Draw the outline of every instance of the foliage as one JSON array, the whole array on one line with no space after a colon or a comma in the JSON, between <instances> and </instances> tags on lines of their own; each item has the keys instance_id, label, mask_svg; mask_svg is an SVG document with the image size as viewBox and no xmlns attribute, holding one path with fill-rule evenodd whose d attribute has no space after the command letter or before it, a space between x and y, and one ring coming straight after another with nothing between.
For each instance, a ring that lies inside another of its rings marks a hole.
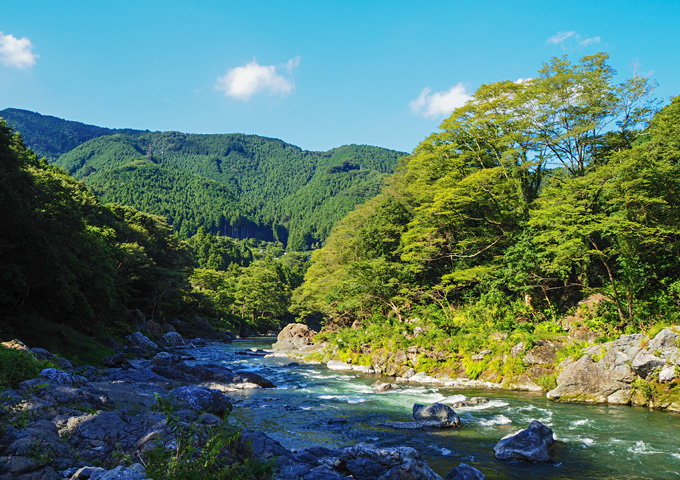
<instances>
[{"instance_id":1,"label":"foliage","mask_svg":"<svg viewBox=\"0 0 680 480\"><path fill-rule=\"evenodd\" d=\"M33 355L24 351L5 347L0 345L0 389L17 388L22 381L38 377L41 370L54 366L50 362L37 360Z\"/></svg>"},{"instance_id":2,"label":"foliage","mask_svg":"<svg viewBox=\"0 0 680 480\"><path fill-rule=\"evenodd\" d=\"M680 136L680 98L656 113L651 81L639 76L616 84L605 53L598 53L573 63L566 56L549 60L533 79L520 82L505 81L481 86L468 103L442 122L441 129L422 142L388 181L381 194L357 208L336 225L324 247L314 252L302 286L293 293L295 311L303 317L321 311L329 324L348 325L354 321L390 315L399 320L419 316L425 305L437 306L438 314L427 313L435 324L450 335L464 333L474 339L476 326L459 320L460 307L486 331L525 331L547 336L563 331L557 319L585 296L598 291L613 301L605 304L597 318L606 324L602 331L640 331L674 312L680 260L680 233L678 140Z\"/></svg>"},{"instance_id":3,"label":"foliage","mask_svg":"<svg viewBox=\"0 0 680 480\"><path fill-rule=\"evenodd\" d=\"M139 308L150 318L160 318L168 312L179 308L189 287L187 278L192 266L191 252L176 237L163 218L137 211L133 208L102 204L83 185L62 171L37 158L33 152L25 148L21 137L0 121L0 205L3 221L0 225L0 282L4 286L0 292L0 317L3 336L20 332L23 336L36 337L33 327L42 322L74 328L91 336L104 338L126 320L127 308ZM58 348L73 341L65 329L55 340ZM52 340L42 331L35 346L44 345Z\"/></svg>"},{"instance_id":4,"label":"foliage","mask_svg":"<svg viewBox=\"0 0 680 480\"><path fill-rule=\"evenodd\" d=\"M147 453L147 476L160 480L226 480L255 480L272 478L274 463L254 458L244 451L240 443L240 432L227 423L228 415L218 424L211 427L182 423L176 415L171 414L166 417L166 426L174 437L173 445L158 444Z\"/></svg>"}]
</instances>

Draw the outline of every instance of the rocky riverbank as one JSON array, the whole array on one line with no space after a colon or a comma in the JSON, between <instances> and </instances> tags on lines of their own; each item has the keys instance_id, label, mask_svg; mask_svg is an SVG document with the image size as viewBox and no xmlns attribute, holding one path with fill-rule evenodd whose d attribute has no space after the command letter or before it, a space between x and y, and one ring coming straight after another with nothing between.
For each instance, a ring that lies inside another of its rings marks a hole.
<instances>
[{"instance_id":1,"label":"rocky riverbank","mask_svg":"<svg viewBox=\"0 0 680 480\"><path fill-rule=\"evenodd\" d=\"M188 341L175 332L170 342L163 340L162 346L138 332L128 337L127 350L142 354L146 359L129 360L123 352L108 359L109 367L99 368L85 366L74 368L69 361L42 349L31 349L17 340L2 345L7 348L20 350L31 356L48 360L59 367L42 369L39 377L21 382L17 389L4 390L0 404L2 423L0 442L0 479L39 480L141 480L150 478L154 453L179 451L182 440L212 435L228 422L226 415L239 404L233 393L248 389L275 388L271 381L251 372L239 372L214 364L191 365L172 347L205 343L199 339ZM266 471L273 471L276 478L284 480L345 478L368 479L380 478L385 480L407 478L429 480L441 479L420 457L419 452L409 447L384 448L363 444L331 449L321 446L293 452L261 432L241 430L231 444L223 446L230 452L230 463L254 459L260 464L262 476L253 474L252 478L266 478ZM461 421L449 406L414 406L414 420L423 426L440 428L459 425ZM485 478L478 470L463 464L449 474L447 478ZM191 432L190 437L182 437L182 432Z\"/></svg>"},{"instance_id":2,"label":"rocky riverbank","mask_svg":"<svg viewBox=\"0 0 680 480\"><path fill-rule=\"evenodd\" d=\"M667 327L650 336L642 334L624 335L613 341L591 344L599 338L595 333L579 329L560 339L516 343L507 354L495 355L492 350L484 349L470 356L467 370L461 361L455 375L447 374L438 369L416 371L423 358L432 357L446 357L443 352L429 351L421 346L414 346L392 352L385 350L375 351L370 344L362 345L360 351L343 355L337 345L313 343L316 332L301 324L292 324L282 331L273 349L279 354L325 362L331 370L353 371L365 374L381 374L394 377L395 383L413 383L466 388L493 388L541 392L545 391L548 398L558 401L646 406L651 408L680 413L680 327ZM498 367L506 362L520 363L521 373L502 376L498 372ZM572 353L560 362L559 351ZM471 370L477 373L473 379L464 374ZM449 362L450 358L441 358L442 363ZM358 365L354 359L364 360ZM496 335L503 341L502 333Z\"/></svg>"}]
</instances>

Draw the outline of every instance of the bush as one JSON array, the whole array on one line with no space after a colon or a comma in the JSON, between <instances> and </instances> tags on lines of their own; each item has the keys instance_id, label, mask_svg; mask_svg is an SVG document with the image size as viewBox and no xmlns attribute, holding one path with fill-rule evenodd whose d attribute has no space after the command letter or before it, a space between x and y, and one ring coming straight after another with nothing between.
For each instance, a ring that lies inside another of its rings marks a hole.
<instances>
[{"instance_id":1,"label":"bush","mask_svg":"<svg viewBox=\"0 0 680 480\"><path fill-rule=\"evenodd\" d=\"M158 444L148 452L146 465L148 477L158 480L256 480L272 479L274 467L273 462L253 458L243 448L240 441L241 432L227 423L228 414L218 426L201 426L182 423L169 409L168 405L160 404L160 408L168 413L166 420L168 428L174 436L174 444L171 449L166 445Z\"/></svg>"},{"instance_id":2,"label":"bush","mask_svg":"<svg viewBox=\"0 0 680 480\"><path fill-rule=\"evenodd\" d=\"M33 355L21 350L17 350L0 346L0 388L17 388L22 381L38 377L41 370L53 366L50 362L37 360Z\"/></svg>"}]
</instances>

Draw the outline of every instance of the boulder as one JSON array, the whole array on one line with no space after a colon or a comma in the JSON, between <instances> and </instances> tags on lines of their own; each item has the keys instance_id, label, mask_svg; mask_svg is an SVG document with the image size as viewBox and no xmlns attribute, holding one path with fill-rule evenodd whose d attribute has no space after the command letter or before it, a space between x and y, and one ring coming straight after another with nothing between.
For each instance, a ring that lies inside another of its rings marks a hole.
<instances>
[{"instance_id":1,"label":"boulder","mask_svg":"<svg viewBox=\"0 0 680 480\"><path fill-rule=\"evenodd\" d=\"M391 390L400 389L399 385L391 383L387 383L380 381L376 381L372 386L372 387L375 391L379 393L383 393Z\"/></svg>"},{"instance_id":2,"label":"boulder","mask_svg":"<svg viewBox=\"0 0 680 480\"><path fill-rule=\"evenodd\" d=\"M380 448L364 444L359 444L344 449L336 464L336 469L347 472L353 478L360 480L398 480L402 479L425 480L441 480L441 477L431 470L427 464L419 460L419 453L410 447Z\"/></svg>"},{"instance_id":3,"label":"boulder","mask_svg":"<svg viewBox=\"0 0 680 480\"><path fill-rule=\"evenodd\" d=\"M414 421L424 426L439 427L456 427L460 426L460 418L452 408L447 405L439 403L434 403L429 405L413 404L413 417Z\"/></svg>"},{"instance_id":4,"label":"boulder","mask_svg":"<svg viewBox=\"0 0 680 480\"><path fill-rule=\"evenodd\" d=\"M352 369L352 365L350 365L344 362L333 360L332 360L327 363L327 368L331 370L346 371L351 371Z\"/></svg>"},{"instance_id":5,"label":"boulder","mask_svg":"<svg viewBox=\"0 0 680 480\"><path fill-rule=\"evenodd\" d=\"M631 379L626 371L626 367L630 370L628 365L619 366L618 371L599 362L595 362L591 357L586 355L566 366L558 376L556 381L557 387L547 393L547 397L554 400L593 403L627 404L631 401L632 392Z\"/></svg>"},{"instance_id":6,"label":"boulder","mask_svg":"<svg viewBox=\"0 0 680 480\"><path fill-rule=\"evenodd\" d=\"M487 356L492 354L494 353L490 350L487 349L483 350L477 354L471 356L472 361L482 361Z\"/></svg>"},{"instance_id":7,"label":"boulder","mask_svg":"<svg viewBox=\"0 0 680 480\"><path fill-rule=\"evenodd\" d=\"M161 340L164 345L170 348L176 348L185 347L187 344L186 340L177 332L168 332L163 335Z\"/></svg>"},{"instance_id":8,"label":"boulder","mask_svg":"<svg viewBox=\"0 0 680 480\"><path fill-rule=\"evenodd\" d=\"M641 333L632 335L624 335L615 341L600 345L596 345L583 350L587 354L574 362L566 364L557 378L557 387L547 393L548 398L556 400L595 403L626 404L630 403L632 395L632 388L631 383L638 377L632 367L633 362L642 349L642 343L645 337ZM654 362L638 357L637 369L642 373ZM596 362L592 357L598 358L602 357Z\"/></svg>"},{"instance_id":9,"label":"boulder","mask_svg":"<svg viewBox=\"0 0 680 480\"><path fill-rule=\"evenodd\" d=\"M459 466L454 468L447 473L446 480L486 480L486 478L482 472L462 462Z\"/></svg>"},{"instance_id":10,"label":"boulder","mask_svg":"<svg viewBox=\"0 0 680 480\"><path fill-rule=\"evenodd\" d=\"M155 350L158 349L158 345L142 334L142 333L138 331L134 333L125 337L128 342L134 347L138 347L146 349L151 349Z\"/></svg>"},{"instance_id":11,"label":"boulder","mask_svg":"<svg viewBox=\"0 0 680 480\"><path fill-rule=\"evenodd\" d=\"M44 349L35 347L30 350L38 360L46 360L51 362L62 370L72 372L74 368L71 362Z\"/></svg>"},{"instance_id":12,"label":"boulder","mask_svg":"<svg viewBox=\"0 0 680 480\"><path fill-rule=\"evenodd\" d=\"M670 382L674 380L677 377L676 372L676 367L671 365L663 367L659 373L659 381L663 383Z\"/></svg>"},{"instance_id":13,"label":"boulder","mask_svg":"<svg viewBox=\"0 0 680 480\"><path fill-rule=\"evenodd\" d=\"M545 365L554 363L557 357L557 351L559 344L546 340L538 340L532 348L527 352L523 358L523 362L529 365Z\"/></svg>"},{"instance_id":14,"label":"boulder","mask_svg":"<svg viewBox=\"0 0 680 480\"><path fill-rule=\"evenodd\" d=\"M680 342L680 335L669 328L665 328L657 334L655 338L651 340L647 346L647 350L652 354L657 355L668 363L678 365L680 365L680 350L678 347L678 342Z\"/></svg>"},{"instance_id":15,"label":"boulder","mask_svg":"<svg viewBox=\"0 0 680 480\"><path fill-rule=\"evenodd\" d=\"M173 389L169 393L169 397L181 408L186 408L195 412L201 412L212 413L221 416L227 411L231 411L232 404L229 398L220 391L198 386L184 386Z\"/></svg>"},{"instance_id":16,"label":"boulder","mask_svg":"<svg viewBox=\"0 0 680 480\"><path fill-rule=\"evenodd\" d=\"M495 457L500 460L516 460L528 462L552 462L549 453L549 447L554 443L554 439L552 430L534 419L527 429L522 430L515 434L509 435L500 440L494 448Z\"/></svg>"},{"instance_id":17,"label":"boulder","mask_svg":"<svg viewBox=\"0 0 680 480\"><path fill-rule=\"evenodd\" d=\"M291 323L286 326L279 334L277 338L277 342L272 345L273 349L278 351L285 350L292 350L301 348L314 343L313 340L317 332L308 327L307 325L299 323Z\"/></svg>"},{"instance_id":18,"label":"boulder","mask_svg":"<svg viewBox=\"0 0 680 480\"><path fill-rule=\"evenodd\" d=\"M73 375L57 369L55 368L48 368L44 369L40 372L40 376L51 380L58 384L65 385L82 386L88 383L88 379L77 375Z\"/></svg>"},{"instance_id":19,"label":"boulder","mask_svg":"<svg viewBox=\"0 0 680 480\"><path fill-rule=\"evenodd\" d=\"M645 379L652 375L654 371L663 367L666 361L650 353L646 349L642 348L636 355L631 363L631 367L636 374L642 378Z\"/></svg>"}]
</instances>

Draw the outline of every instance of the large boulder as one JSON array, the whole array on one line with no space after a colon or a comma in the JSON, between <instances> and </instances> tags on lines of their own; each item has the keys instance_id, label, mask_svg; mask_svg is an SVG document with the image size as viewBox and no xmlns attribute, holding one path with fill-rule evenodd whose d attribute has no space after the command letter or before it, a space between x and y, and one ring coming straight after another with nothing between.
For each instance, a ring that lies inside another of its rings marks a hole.
<instances>
[{"instance_id":1,"label":"large boulder","mask_svg":"<svg viewBox=\"0 0 680 480\"><path fill-rule=\"evenodd\" d=\"M630 403L633 391L631 384L637 377L631 365L641 349L645 337L641 333L632 335L624 335L615 341L590 347L583 351L587 354L576 361L566 365L557 378L557 387L547 393L548 398L556 400L595 403L626 404ZM592 359L602 356L598 361Z\"/></svg>"},{"instance_id":2,"label":"large boulder","mask_svg":"<svg viewBox=\"0 0 680 480\"><path fill-rule=\"evenodd\" d=\"M552 462L551 458L549 454L549 447L554 444L554 439L552 430L534 419L527 429L522 430L515 434L509 435L500 440L494 448L495 457L500 460L516 460L528 462Z\"/></svg>"},{"instance_id":3,"label":"large boulder","mask_svg":"<svg viewBox=\"0 0 680 480\"><path fill-rule=\"evenodd\" d=\"M447 405L439 403L434 403L429 405L413 404L413 417L414 421L424 426L439 427L456 427L460 426L460 418L452 408Z\"/></svg>"},{"instance_id":4,"label":"large boulder","mask_svg":"<svg viewBox=\"0 0 680 480\"><path fill-rule=\"evenodd\" d=\"M557 378L557 387L547 393L547 397L554 400L570 402L629 404L632 394L631 378L625 368L631 369L627 364L618 368L607 368L604 364L594 361L591 357L586 355L565 367Z\"/></svg>"},{"instance_id":5,"label":"large boulder","mask_svg":"<svg viewBox=\"0 0 680 480\"><path fill-rule=\"evenodd\" d=\"M298 349L314 343L313 340L317 332L308 327L307 325L299 323L291 323L286 326L279 334L277 338L277 342L273 344L272 348L275 350L281 351Z\"/></svg>"},{"instance_id":6,"label":"large boulder","mask_svg":"<svg viewBox=\"0 0 680 480\"><path fill-rule=\"evenodd\" d=\"M232 404L229 398L220 391L198 386L184 386L173 389L169 393L169 398L181 408L186 408L195 412L203 412L212 413L221 416L227 411L231 411Z\"/></svg>"}]
</instances>

